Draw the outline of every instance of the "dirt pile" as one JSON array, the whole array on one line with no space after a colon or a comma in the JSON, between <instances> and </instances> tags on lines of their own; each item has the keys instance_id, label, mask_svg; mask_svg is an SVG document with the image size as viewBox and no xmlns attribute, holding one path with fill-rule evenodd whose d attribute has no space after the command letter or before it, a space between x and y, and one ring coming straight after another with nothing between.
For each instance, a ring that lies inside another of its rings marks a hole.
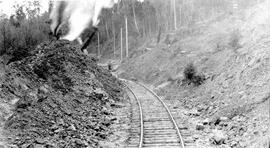
<instances>
[{"instance_id":1,"label":"dirt pile","mask_svg":"<svg viewBox=\"0 0 270 148\"><path fill-rule=\"evenodd\" d=\"M31 55L23 60L12 63L6 70L1 79L0 91L1 99L0 101L2 133L1 138L2 145L8 144L23 147L98 147L100 141L104 140L110 133L110 127L114 122L115 118L111 117L113 106L121 97L121 83L107 71L97 66L96 60L78 52L74 46L64 41L58 41L51 43L44 43L31 51ZM5 140L9 142L4 144Z\"/></svg>"}]
</instances>

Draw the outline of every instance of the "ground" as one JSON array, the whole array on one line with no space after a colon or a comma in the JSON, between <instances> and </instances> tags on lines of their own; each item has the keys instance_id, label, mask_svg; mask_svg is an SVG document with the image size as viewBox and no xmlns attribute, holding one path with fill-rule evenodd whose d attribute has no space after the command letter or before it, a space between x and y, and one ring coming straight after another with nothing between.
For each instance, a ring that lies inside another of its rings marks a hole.
<instances>
[{"instance_id":1,"label":"ground","mask_svg":"<svg viewBox=\"0 0 270 148\"><path fill-rule=\"evenodd\" d=\"M115 116L115 109L119 108L118 104L123 101L121 83L106 70L97 65L97 60L82 54L77 47L65 41L54 41L41 44L35 48L30 50L30 54L22 60L18 61L14 61L1 70L1 115L1 133L0 146L23 147L99 147L102 142L106 141L113 131L111 125L120 121Z\"/></svg>"},{"instance_id":2,"label":"ground","mask_svg":"<svg viewBox=\"0 0 270 148\"><path fill-rule=\"evenodd\" d=\"M192 136L189 140L198 148L269 148L270 142L270 90L270 15L270 3L266 1L236 15L226 15L184 28L163 33L161 42L157 44L155 38L148 39L137 48L133 48L130 53L131 57L116 65L114 60L109 63L113 63L114 77L108 70L97 65L103 65L95 58L81 54L76 46L64 41L51 42L43 43L29 51L32 53L22 60L17 61L13 59L12 63L6 66L2 65L0 72L0 111L0 147L6 145L16 147L124 147L128 138L130 126L130 100L123 94L121 82L115 76L144 82L160 95L173 112L179 126L187 128ZM192 84L196 81L187 81L184 72L186 68L190 63L194 65L195 76L202 76L202 83Z\"/></svg>"},{"instance_id":3,"label":"ground","mask_svg":"<svg viewBox=\"0 0 270 148\"><path fill-rule=\"evenodd\" d=\"M236 16L229 15L206 22L202 24L195 24L189 31L182 29L170 32L164 35L162 43L145 45L140 49L146 49L144 52L134 51L137 55L124 62L120 67L118 72L120 77L137 79L151 85L153 89L161 95L169 105L171 109L179 113L175 116L179 116L185 119L187 123L183 125L183 121L178 121L181 126L188 126L190 132L194 134L193 140L197 147L237 147L269 148L270 131L269 127L270 121L270 108L269 104L270 100L270 49L270 36L269 32L270 26L269 22L270 18L269 13L269 2L265 2L240 13ZM184 70L191 62L199 75L203 75L206 79L200 86L185 83Z\"/></svg>"}]
</instances>

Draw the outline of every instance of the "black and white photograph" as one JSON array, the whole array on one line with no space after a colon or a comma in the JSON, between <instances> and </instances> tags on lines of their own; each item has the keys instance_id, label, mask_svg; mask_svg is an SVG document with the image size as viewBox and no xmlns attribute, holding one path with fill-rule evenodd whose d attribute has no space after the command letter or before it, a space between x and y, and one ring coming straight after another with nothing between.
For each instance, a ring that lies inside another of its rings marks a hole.
<instances>
[{"instance_id":1,"label":"black and white photograph","mask_svg":"<svg viewBox=\"0 0 270 148\"><path fill-rule=\"evenodd\" d=\"M270 148L270 0L0 0L0 148Z\"/></svg>"}]
</instances>

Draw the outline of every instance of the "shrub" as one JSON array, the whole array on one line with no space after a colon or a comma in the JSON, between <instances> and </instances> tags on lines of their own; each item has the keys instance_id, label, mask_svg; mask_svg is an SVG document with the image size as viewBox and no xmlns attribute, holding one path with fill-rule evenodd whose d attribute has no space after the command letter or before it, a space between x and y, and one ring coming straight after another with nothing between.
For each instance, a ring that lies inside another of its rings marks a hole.
<instances>
[{"instance_id":1,"label":"shrub","mask_svg":"<svg viewBox=\"0 0 270 148\"><path fill-rule=\"evenodd\" d=\"M6 18L4 19L0 19L0 56L6 54L12 57L12 59L9 63L20 60L28 56L31 49L32 48L40 43L49 39L49 24L46 24L45 20L48 18L48 14L46 13L41 16L35 17L34 17L30 19L24 19L16 23L19 23L19 25L13 23L12 16L10 19Z\"/></svg>"},{"instance_id":2,"label":"shrub","mask_svg":"<svg viewBox=\"0 0 270 148\"><path fill-rule=\"evenodd\" d=\"M190 80L195 76L196 72L196 70L193 64L189 64L185 67L184 71L184 75L185 79Z\"/></svg>"},{"instance_id":3,"label":"shrub","mask_svg":"<svg viewBox=\"0 0 270 148\"><path fill-rule=\"evenodd\" d=\"M206 79L204 75L202 74L198 74L196 69L192 63L190 64L189 64L185 67L184 72L184 81L183 79L184 84L195 84L193 85L198 86L202 84Z\"/></svg>"}]
</instances>

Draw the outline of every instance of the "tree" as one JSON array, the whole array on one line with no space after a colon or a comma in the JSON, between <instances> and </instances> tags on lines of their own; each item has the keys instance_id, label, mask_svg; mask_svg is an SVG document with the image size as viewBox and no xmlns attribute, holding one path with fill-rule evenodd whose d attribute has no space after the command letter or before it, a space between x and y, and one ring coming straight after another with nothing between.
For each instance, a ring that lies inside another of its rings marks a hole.
<instances>
[{"instance_id":1,"label":"tree","mask_svg":"<svg viewBox=\"0 0 270 148\"><path fill-rule=\"evenodd\" d=\"M134 21L136 29L138 33L139 35L140 33L140 32L137 21L136 16L135 5L137 1L136 1L132 3L132 8Z\"/></svg>"}]
</instances>

